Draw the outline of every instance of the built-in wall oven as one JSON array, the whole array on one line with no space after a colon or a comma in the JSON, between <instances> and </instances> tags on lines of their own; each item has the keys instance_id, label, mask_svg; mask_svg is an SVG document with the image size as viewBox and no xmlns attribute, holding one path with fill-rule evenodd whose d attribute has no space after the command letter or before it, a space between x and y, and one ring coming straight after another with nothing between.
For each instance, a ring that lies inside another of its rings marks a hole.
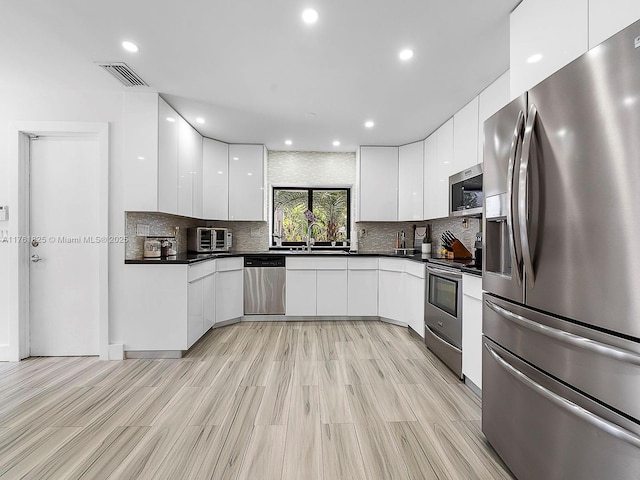
<instances>
[{"instance_id":1,"label":"built-in wall oven","mask_svg":"<svg viewBox=\"0 0 640 480\"><path fill-rule=\"evenodd\" d=\"M433 352L462 379L462 275L461 270L444 266L428 264L426 268L427 275L424 316L425 322L425 341L428 348Z\"/></svg>"}]
</instances>

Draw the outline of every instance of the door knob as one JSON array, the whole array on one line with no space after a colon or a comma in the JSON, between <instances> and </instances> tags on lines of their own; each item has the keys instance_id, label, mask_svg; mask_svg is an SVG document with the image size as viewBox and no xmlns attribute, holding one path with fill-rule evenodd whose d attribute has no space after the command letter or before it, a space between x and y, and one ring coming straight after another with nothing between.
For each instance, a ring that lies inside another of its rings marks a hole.
<instances>
[{"instance_id":1,"label":"door knob","mask_svg":"<svg viewBox=\"0 0 640 480\"><path fill-rule=\"evenodd\" d=\"M38 256L40 255L34 254L31 257L31 261L35 263L36 263L42 260L41 257Z\"/></svg>"}]
</instances>

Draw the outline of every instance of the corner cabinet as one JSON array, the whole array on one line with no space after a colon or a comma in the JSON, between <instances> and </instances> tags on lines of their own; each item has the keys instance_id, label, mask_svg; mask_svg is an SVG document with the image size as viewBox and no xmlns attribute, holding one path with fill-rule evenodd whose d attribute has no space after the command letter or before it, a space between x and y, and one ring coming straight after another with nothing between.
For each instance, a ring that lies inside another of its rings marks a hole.
<instances>
[{"instance_id":1,"label":"corner cabinet","mask_svg":"<svg viewBox=\"0 0 640 480\"><path fill-rule=\"evenodd\" d=\"M216 299L218 299L215 304L216 311L215 318L216 323L229 321L237 319L243 316L244 312L244 261L243 257L233 257L231 258L220 258L216 260L217 266L215 283Z\"/></svg>"},{"instance_id":2,"label":"corner cabinet","mask_svg":"<svg viewBox=\"0 0 640 480\"><path fill-rule=\"evenodd\" d=\"M424 141L420 141L399 147L398 199L398 221L422 220L424 218L423 213L423 192L424 188L423 183L423 169L424 167L423 156Z\"/></svg>"},{"instance_id":3,"label":"corner cabinet","mask_svg":"<svg viewBox=\"0 0 640 480\"><path fill-rule=\"evenodd\" d=\"M398 221L398 161L399 151L398 147L391 147L361 146L359 152L359 212L358 221Z\"/></svg>"},{"instance_id":4,"label":"corner cabinet","mask_svg":"<svg viewBox=\"0 0 640 480\"><path fill-rule=\"evenodd\" d=\"M430 136L424 142L424 215L426 220L448 217L449 213L449 176L455 173L453 164L454 146L454 119L451 118Z\"/></svg>"},{"instance_id":5,"label":"corner cabinet","mask_svg":"<svg viewBox=\"0 0 640 480\"><path fill-rule=\"evenodd\" d=\"M469 274L463 274L462 279L463 300L462 313L463 311L462 330L462 371L465 376L469 380L480 389L482 389L482 277Z\"/></svg>"},{"instance_id":6,"label":"corner cabinet","mask_svg":"<svg viewBox=\"0 0 640 480\"><path fill-rule=\"evenodd\" d=\"M228 165L229 179L228 184L229 220L266 221L266 208L265 169L267 152L264 145L250 145L230 144L228 148Z\"/></svg>"},{"instance_id":7,"label":"corner cabinet","mask_svg":"<svg viewBox=\"0 0 640 480\"><path fill-rule=\"evenodd\" d=\"M459 172L477 164L479 162L478 157L478 124L479 120L478 101L478 97L476 97L454 115L453 159L452 174Z\"/></svg>"},{"instance_id":8,"label":"corner cabinet","mask_svg":"<svg viewBox=\"0 0 640 480\"><path fill-rule=\"evenodd\" d=\"M229 168L228 164L229 160L229 148L228 144L208 138L203 138L203 147L203 218L214 220L228 220L229 216Z\"/></svg>"}]
</instances>

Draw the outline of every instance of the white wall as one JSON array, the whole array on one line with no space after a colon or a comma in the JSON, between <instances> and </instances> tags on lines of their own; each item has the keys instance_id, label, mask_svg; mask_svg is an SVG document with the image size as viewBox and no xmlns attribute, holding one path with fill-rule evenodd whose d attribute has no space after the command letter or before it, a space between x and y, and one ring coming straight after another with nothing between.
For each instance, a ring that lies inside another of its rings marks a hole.
<instances>
[{"instance_id":1,"label":"white wall","mask_svg":"<svg viewBox=\"0 0 640 480\"><path fill-rule=\"evenodd\" d=\"M0 90L0 205L9 205L10 215L17 215L16 210L9 203L9 165L14 159L9 159L9 134L13 131L11 121L69 121L80 122L91 121L110 122L110 152L109 167L110 171L109 206L109 235L114 236L124 235L124 199L126 195L125 177L124 118L124 92L38 91L34 90L20 91L13 90ZM126 321L119 306L123 304L127 294L119 287L124 271L124 244L111 244L109 248L110 343L123 343ZM0 243L0 360L16 360L6 356L8 351L7 345L12 340L9 336L9 327L12 321L17 325L17 319L9 319L9 249L6 244ZM0 222L0 230L8 229L8 222ZM15 235L15 231L8 234Z\"/></svg>"}]
</instances>

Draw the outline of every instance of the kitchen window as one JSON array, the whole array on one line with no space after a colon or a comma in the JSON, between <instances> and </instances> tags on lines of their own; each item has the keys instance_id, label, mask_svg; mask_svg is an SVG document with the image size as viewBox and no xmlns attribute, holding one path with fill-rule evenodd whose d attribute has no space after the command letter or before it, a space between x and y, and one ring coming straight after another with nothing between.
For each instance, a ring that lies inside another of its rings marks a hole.
<instances>
[{"instance_id":1,"label":"kitchen window","mask_svg":"<svg viewBox=\"0 0 640 480\"><path fill-rule=\"evenodd\" d=\"M319 228L314 228L312 234L316 246L330 246L332 241L341 242L349 240L350 210L350 188L316 188L274 187L272 200L273 210L273 230L272 245L276 245L279 236L283 246L294 246L306 244L308 222L303 212L310 210L315 216Z\"/></svg>"}]
</instances>

